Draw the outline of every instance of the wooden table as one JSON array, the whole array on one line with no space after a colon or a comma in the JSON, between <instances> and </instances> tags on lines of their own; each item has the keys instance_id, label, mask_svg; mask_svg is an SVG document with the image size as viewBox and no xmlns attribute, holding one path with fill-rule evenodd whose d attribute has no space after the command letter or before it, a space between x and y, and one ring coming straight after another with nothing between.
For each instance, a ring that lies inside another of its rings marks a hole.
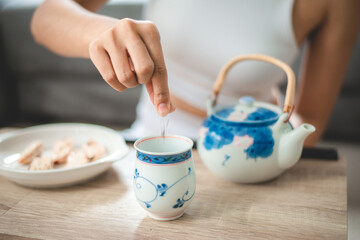
<instances>
[{"instance_id":1,"label":"wooden table","mask_svg":"<svg viewBox=\"0 0 360 240\"><path fill-rule=\"evenodd\" d=\"M162 222L151 219L137 203L132 190L133 168L135 153L133 150L127 158L114 164L111 169L89 182L71 187L51 190L23 188L0 177L0 239L195 239L346 239L347 232L346 191L346 162L343 158L339 161L302 160L294 167L275 180L263 184L245 185L232 183L218 178L207 169L200 160L198 153L194 151L197 179L197 190L194 200L181 218L174 221Z\"/></svg>"}]
</instances>

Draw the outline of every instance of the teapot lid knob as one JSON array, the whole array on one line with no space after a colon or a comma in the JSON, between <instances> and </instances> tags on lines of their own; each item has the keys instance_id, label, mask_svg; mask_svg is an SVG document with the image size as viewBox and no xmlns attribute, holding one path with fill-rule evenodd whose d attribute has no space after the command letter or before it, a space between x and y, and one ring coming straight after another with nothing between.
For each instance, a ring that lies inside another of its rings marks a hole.
<instances>
[{"instance_id":1,"label":"teapot lid knob","mask_svg":"<svg viewBox=\"0 0 360 240\"><path fill-rule=\"evenodd\" d=\"M243 96L245 97L241 97L239 100L239 103L242 105L247 105L245 106L251 107L253 105L254 101L255 101L253 97L247 96Z\"/></svg>"}]
</instances>

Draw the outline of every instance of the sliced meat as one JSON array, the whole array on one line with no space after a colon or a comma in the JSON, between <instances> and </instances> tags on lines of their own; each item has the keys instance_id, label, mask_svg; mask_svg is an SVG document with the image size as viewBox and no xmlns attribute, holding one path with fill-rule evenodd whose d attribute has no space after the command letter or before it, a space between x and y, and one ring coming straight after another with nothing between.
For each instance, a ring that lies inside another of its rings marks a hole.
<instances>
[{"instance_id":1,"label":"sliced meat","mask_svg":"<svg viewBox=\"0 0 360 240\"><path fill-rule=\"evenodd\" d=\"M43 156L41 157L35 157L31 164L29 168L29 170L48 170L53 168L52 156Z\"/></svg>"},{"instance_id":2,"label":"sliced meat","mask_svg":"<svg viewBox=\"0 0 360 240\"><path fill-rule=\"evenodd\" d=\"M69 155L67 159L67 162L65 166L66 168L77 167L88 163L89 161L84 151L85 150L79 150L75 151L72 151Z\"/></svg>"},{"instance_id":3,"label":"sliced meat","mask_svg":"<svg viewBox=\"0 0 360 240\"><path fill-rule=\"evenodd\" d=\"M33 141L27 146L21 154L21 156L18 160L19 163L22 164L30 164L34 159L36 157L40 156L42 151L43 146L42 141Z\"/></svg>"},{"instance_id":4,"label":"sliced meat","mask_svg":"<svg viewBox=\"0 0 360 240\"><path fill-rule=\"evenodd\" d=\"M66 163L68 157L73 147L73 143L72 139L68 138L67 138L56 142L53 149L53 160L52 160L54 164L61 164Z\"/></svg>"},{"instance_id":5,"label":"sliced meat","mask_svg":"<svg viewBox=\"0 0 360 240\"><path fill-rule=\"evenodd\" d=\"M90 140L84 145L83 149L86 155L89 160L89 162L102 158L105 154L105 150L104 146L97 142L92 140Z\"/></svg>"}]
</instances>

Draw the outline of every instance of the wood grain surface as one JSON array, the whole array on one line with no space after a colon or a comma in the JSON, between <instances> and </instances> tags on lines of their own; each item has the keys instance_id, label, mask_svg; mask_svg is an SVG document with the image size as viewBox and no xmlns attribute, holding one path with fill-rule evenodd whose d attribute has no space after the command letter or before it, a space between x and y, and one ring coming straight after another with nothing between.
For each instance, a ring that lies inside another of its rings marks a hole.
<instances>
[{"instance_id":1,"label":"wood grain surface","mask_svg":"<svg viewBox=\"0 0 360 240\"><path fill-rule=\"evenodd\" d=\"M136 201L132 189L135 153L133 149L127 158L114 164L112 168L94 179L80 185L57 189L34 189L21 187L0 177L0 239L195 239L346 239L347 227L346 198L346 162L344 158L339 161L302 160L294 167L275 180L260 184L247 185L231 183L215 176L202 163L197 152L193 154L196 166L197 190L193 201L183 216L177 220L164 222L151 219Z\"/></svg>"}]
</instances>

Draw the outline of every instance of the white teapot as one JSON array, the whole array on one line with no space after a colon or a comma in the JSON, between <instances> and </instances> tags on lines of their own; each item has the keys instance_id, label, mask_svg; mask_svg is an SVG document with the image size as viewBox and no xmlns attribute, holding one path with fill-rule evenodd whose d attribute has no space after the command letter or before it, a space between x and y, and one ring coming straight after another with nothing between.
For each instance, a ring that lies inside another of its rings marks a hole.
<instances>
[{"instance_id":1,"label":"white teapot","mask_svg":"<svg viewBox=\"0 0 360 240\"><path fill-rule=\"evenodd\" d=\"M285 170L291 167L299 160L302 151L304 139L311 133L315 131L315 127L309 124L303 124L295 129L289 124L289 119L293 109L293 104L295 89L295 77L293 72L288 65L277 59L263 55L254 54L250 55L240 56L233 59L223 67L214 85L214 98L208 100L208 115L201 128L199 138L197 142L198 150L202 160L209 169L217 175L227 180L240 183L255 183L269 180L278 176ZM221 89L228 71L234 64L244 60L259 60L271 63L281 68L286 72L288 81L285 100L285 105L282 112L278 106L263 102L257 102L251 97L242 97L237 104L230 106L226 106L216 105L217 97Z\"/></svg>"}]
</instances>

